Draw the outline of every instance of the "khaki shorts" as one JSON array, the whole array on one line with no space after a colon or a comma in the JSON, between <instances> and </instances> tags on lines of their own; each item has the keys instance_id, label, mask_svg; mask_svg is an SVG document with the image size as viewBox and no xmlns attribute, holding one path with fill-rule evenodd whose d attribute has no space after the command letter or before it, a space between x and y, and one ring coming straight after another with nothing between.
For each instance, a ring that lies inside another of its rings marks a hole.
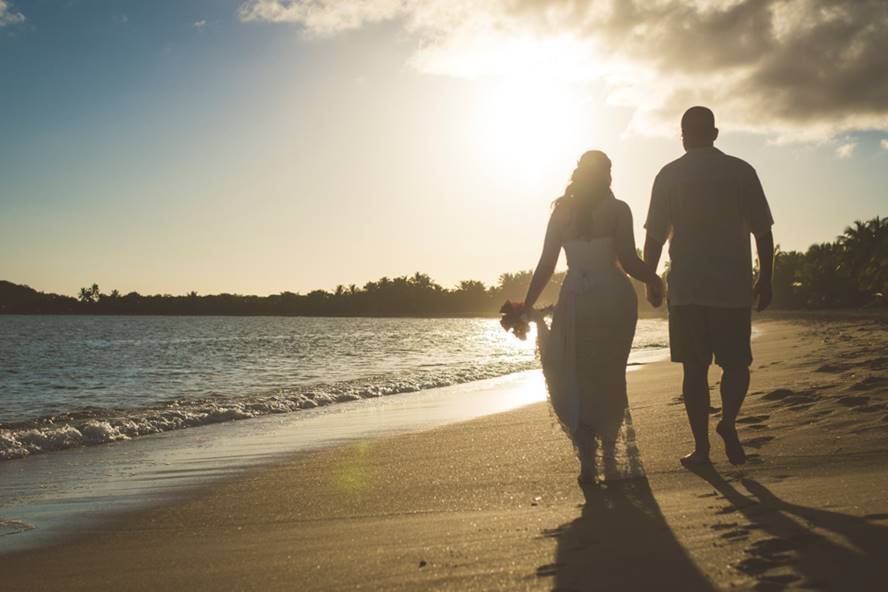
<instances>
[{"instance_id":1,"label":"khaki shorts","mask_svg":"<svg viewBox=\"0 0 888 592\"><path fill-rule=\"evenodd\" d=\"M704 365L710 365L714 356L716 364L723 368L740 366L747 367L752 363L751 340L751 308L725 308L697 305L669 305L669 339L672 362L693 363Z\"/></svg>"}]
</instances>

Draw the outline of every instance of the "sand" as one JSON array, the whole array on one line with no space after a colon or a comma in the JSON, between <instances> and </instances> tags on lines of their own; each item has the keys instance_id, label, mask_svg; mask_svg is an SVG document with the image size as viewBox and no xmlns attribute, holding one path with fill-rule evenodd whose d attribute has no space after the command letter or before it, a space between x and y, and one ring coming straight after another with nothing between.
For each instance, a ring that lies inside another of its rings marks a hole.
<instances>
[{"instance_id":1,"label":"sand","mask_svg":"<svg viewBox=\"0 0 888 592\"><path fill-rule=\"evenodd\" d=\"M430 590L626 590L807 589L884 590L888 569L888 333L884 317L800 317L758 321L763 335L755 342L752 385L739 428L751 461L740 469L727 464L719 440L713 440L714 468L694 474L676 461L692 445L680 399L680 367L666 362L650 364L630 375L630 401L648 479L582 492L576 484L577 462L544 403L428 431L302 454L198 491L168 505L127 514L48 548L0 555L1 590L338 590L343 589ZM714 405L718 405L717 372L713 369Z\"/></svg>"}]
</instances>

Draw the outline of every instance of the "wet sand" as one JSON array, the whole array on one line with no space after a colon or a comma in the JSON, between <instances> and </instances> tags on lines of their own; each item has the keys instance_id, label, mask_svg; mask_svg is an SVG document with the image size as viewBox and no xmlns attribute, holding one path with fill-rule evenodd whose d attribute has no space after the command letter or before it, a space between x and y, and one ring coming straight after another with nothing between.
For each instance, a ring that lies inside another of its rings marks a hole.
<instances>
[{"instance_id":1,"label":"wet sand","mask_svg":"<svg viewBox=\"0 0 888 592\"><path fill-rule=\"evenodd\" d=\"M0 555L2 590L171 589L220 590L449 589L457 590L810 589L883 590L888 567L888 324L878 317L804 317L760 322L762 336L755 342L752 386L739 429L751 461L740 469L727 464L717 437L713 442L714 468L692 474L676 461L690 446L691 440L680 399L680 368L667 362L649 364L630 375L630 402L648 479L581 492L576 483L577 462L544 403L432 430L306 453L202 490L168 505L127 514L47 548ZM718 406L717 371L712 370L713 405Z\"/></svg>"}]
</instances>

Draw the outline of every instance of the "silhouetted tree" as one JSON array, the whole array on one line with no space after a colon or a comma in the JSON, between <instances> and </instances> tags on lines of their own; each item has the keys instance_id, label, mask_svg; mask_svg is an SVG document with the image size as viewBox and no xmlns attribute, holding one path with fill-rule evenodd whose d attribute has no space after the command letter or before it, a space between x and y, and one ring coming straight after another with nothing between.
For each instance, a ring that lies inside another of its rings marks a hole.
<instances>
[{"instance_id":1,"label":"silhouetted tree","mask_svg":"<svg viewBox=\"0 0 888 592\"><path fill-rule=\"evenodd\" d=\"M89 288L81 288L78 297L81 302L89 304L97 303L101 296L98 284L93 283Z\"/></svg>"},{"instance_id":2,"label":"silhouetted tree","mask_svg":"<svg viewBox=\"0 0 888 592\"><path fill-rule=\"evenodd\" d=\"M36 313L250 315L360 316L419 316L495 314L504 300L519 300L524 297L532 277L532 271L501 274L497 285L487 286L476 280L461 281L453 289L446 289L433 281L429 275L417 272L410 276L386 277L366 283L363 287L338 285L333 292L317 290L304 294L289 292L263 297L232 294L200 295L193 290L184 296L127 294L122 297L117 289L103 295L96 284L80 289L77 298L38 292L28 287L0 281L0 313ZM865 222L857 221L833 242L813 245L805 252L776 250L774 273L774 308L825 308L885 305L888 292L888 220L878 217ZM555 273L539 299L539 307L555 302L565 273ZM633 281L642 314L651 311L644 298L644 284Z\"/></svg>"}]
</instances>

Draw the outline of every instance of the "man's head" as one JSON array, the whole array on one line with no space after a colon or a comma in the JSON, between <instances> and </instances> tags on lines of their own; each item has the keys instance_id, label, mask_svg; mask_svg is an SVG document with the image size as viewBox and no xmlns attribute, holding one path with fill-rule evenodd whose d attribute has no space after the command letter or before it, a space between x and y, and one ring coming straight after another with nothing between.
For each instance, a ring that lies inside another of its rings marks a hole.
<instances>
[{"instance_id":1,"label":"man's head","mask_svg":"<svg viewBox=\"0 0 888 592\"><path fill-rule=\"evenodd\" d=\"M695 106L688 109L682 117L681 121L682 139L685 150L689 150L694 148L711 147L718 136L718 130L715 126L713 112L708 108L701 106Z\"/></svg>"}]
</instances>

